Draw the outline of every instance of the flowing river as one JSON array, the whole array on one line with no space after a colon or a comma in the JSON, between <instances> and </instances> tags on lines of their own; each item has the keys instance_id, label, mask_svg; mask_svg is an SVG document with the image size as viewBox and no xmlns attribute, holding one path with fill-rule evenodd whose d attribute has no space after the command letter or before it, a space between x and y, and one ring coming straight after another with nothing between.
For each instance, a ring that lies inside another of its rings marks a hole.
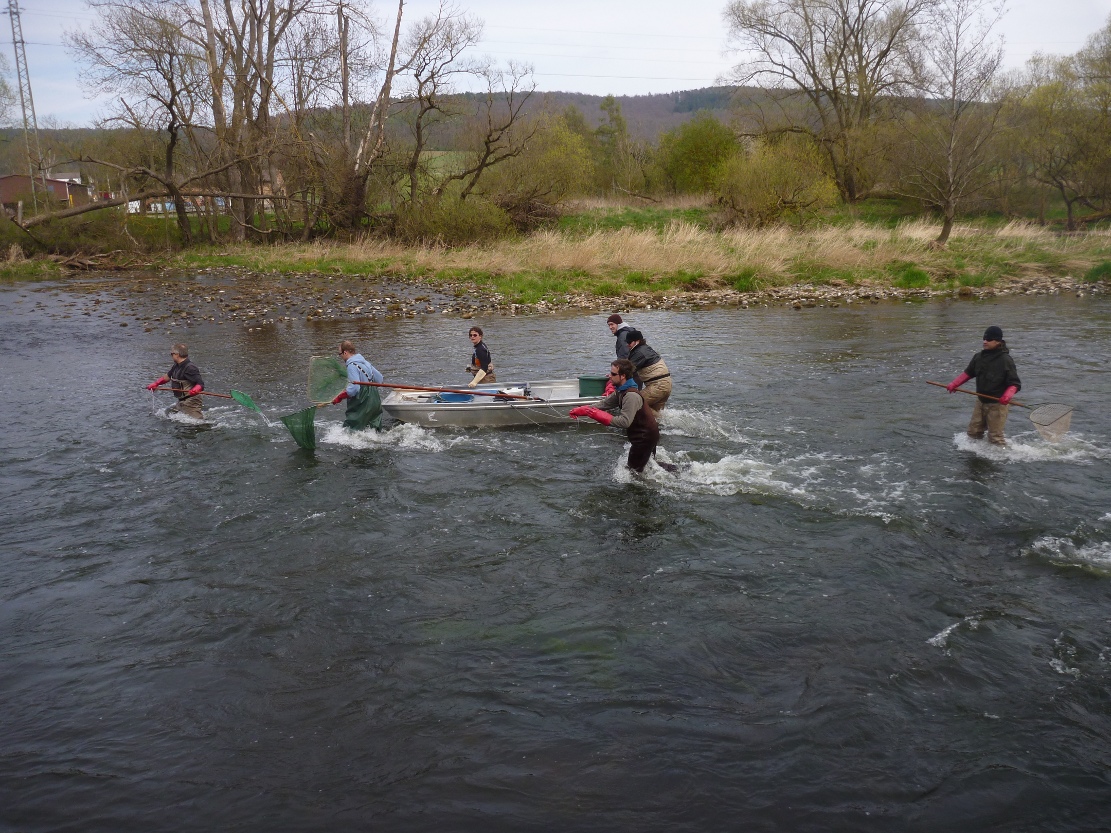
<instances>
[{"instance_id":1,"label":"flowing river","mask_svg":"<svg viewBox=\"0 0 1111 833\"><path fill-rule=\"evenodd\" d=\"M304 407L307 362L349 336L391 382L462 383L469 325L483 325L501 382L604 373L614 349L603 315L452 316L319 324L122 326L108 310L118 299L61 283L0 288L0 554L0 830L7 831L651 831L1105 831L1111 783L1111 301L1072 297L628 314L674 371L675 391L662 419L661 459L684 464L676 476L652 466L642 479L625 473L623 434L592 424L505 430L430 430L398 424L359 436L341 429L342 407L321 410L316 453L300 451L276 417ZM960 373L989 323L1002 326L1024 384L1019 401L1075 405L1071 431L1056 445L1041 439L1020 407L1011 409L1006 450L964 437L973 399L924 384ZM185 340L211 391L245 390L273 424L233 403L210 399L208 427L165 415L170 399L143 389L170 366L169 346Z\"/></svg>"}]
</instances>

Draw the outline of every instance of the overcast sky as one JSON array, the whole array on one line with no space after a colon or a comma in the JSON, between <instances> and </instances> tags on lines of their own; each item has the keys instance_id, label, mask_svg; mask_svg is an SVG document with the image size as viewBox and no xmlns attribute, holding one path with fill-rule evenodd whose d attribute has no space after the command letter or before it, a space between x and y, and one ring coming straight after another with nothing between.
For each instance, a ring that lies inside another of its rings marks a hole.
<instances>
[{"instance_id":1,"label":"overcast sky","mask_svg":"<svg viewBox=\"0 0 1111 833\"><path fill-rule=\"evenodd\" d=\"M726 0L551 0L458 0L458 5L485 21L484 39L477 51L503 60L516 59L532 63L540 91L574 91L600 95L660 93L714 85L733 64L727 53L722 15ZM62 33L89 25L94 18L83 0L22 0L22 25L39 124L88 125L101 110L96 102L88 100L79 84L80 67L75 65L62 44ZM1111 0L1011 0L1000 28L1006 42L1007 67L1021 67L1033 53L1066 54L1079 50L1089 36L1107 24L1111 12ZM436 0L411 0L405 11L410 21L434 10ZM0 25L0 41L9 63L14 67L10 27L5 19ZM387 4L376 4L383 13Z\"/></svg>"}]
</instances>

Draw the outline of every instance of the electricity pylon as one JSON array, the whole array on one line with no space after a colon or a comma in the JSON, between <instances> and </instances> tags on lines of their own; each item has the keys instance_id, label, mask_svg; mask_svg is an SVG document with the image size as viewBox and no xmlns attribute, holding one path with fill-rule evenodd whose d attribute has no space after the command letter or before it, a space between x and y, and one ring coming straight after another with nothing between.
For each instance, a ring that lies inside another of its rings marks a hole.
<instances>
[{"instance_id":1,"label":"electricity pylon","mask_svg":"<svg viewBox=\"0 0 1111 833\"><path fill-rule=\"evenodd\" d=\"M32 196L36 213L38 208L34 182L36 166L41 170L41 156L36 117L20 17L20 12L17 0L9 0L8 9L11 22L13 44L22 113L26 155L31 184ZM44 171L43 173L43 187L46 187ZM34 154L32 154L32 140L34 145Z\"/></svg>"}]
</instances>

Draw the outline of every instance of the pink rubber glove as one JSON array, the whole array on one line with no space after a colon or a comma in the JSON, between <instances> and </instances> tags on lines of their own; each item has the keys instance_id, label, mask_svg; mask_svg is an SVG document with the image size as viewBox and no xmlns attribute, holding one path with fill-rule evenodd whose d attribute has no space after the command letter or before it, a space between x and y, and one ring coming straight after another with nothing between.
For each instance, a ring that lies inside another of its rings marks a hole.
<instances>
[{"instance_id":1,"label":"pink rubber glove","mask_svg":"<svg viewBox=\"0 0 1111 833\"><path fill-rule=\"evenodd\" d=\"M1007 405L1019 389L1013 385L1008 387L999 399L1000 404Z\"/></svg>"},{"instance_id":2,"label":"pink rubber glove","mask_svg":"<svg viewBox=\"0 0 1111 833\"><path fill-rule=\"evenodd\" d=\"M345 389L344 391L342 391L333 399L331 404L336 405L349 398L348 394Z\"/></svg>"},{"instance_id":3,"label":"pink rubber glove","mask_svg":"<svg viewBox=\"0 0 1111 833\"><path fill-rule=\"evenodd\" d=\"M958 388L973 377L963 372L945 387L951 395Z\"/></svg>"},{"instance_id":4,"label":"pink rubber glove","mask_svg":"<svg viewBox=\"0 0 1111 833\"><path fill-rule=\"evenodd\" d=\"M590 406L577 406L569 411L569 417L576 419L585 416L589 416Z\"/></svg>"},{"instance_id":5,"label":"pink rubber glove","mask_svg":"<svg viewBox=\"0 0 1111 833\"><path fill-rule=\"evenodd\" d=\"M613 419L613 415L603 410L593 407L587 406L587 411L586 416L606 426L610 425Z\"/></svg>"},{"instance_id":6,"label":"pink rubber glove","mask_svg":"<svg viewBox=\"0 0 1111 833\"><path fill-rule=\"evenodd\" d=\"M200 394L203 389L201 385L197 384L192 387L188 393L190 397Z\"/></svg>"},{"instance_id":7,"label":"pink rubber glove","mask_svg":"<svg viewBox=\"0 0 1111 833\"><path fill-rule=\"evenodd\" d=\"M167 380L165 377L160 377L158 380L145 387L149 391L153 391Z\"/></svg>"}]
</instances>

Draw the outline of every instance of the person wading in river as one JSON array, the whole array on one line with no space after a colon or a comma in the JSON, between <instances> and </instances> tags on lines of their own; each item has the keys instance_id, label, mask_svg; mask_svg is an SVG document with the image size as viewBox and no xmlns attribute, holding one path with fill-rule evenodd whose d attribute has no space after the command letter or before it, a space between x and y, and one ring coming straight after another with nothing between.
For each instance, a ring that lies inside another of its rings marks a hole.
<instances>
[{"instance_id":1,"label":"person wading in river","mask_svg":"<svg viewBox=\"0 0 1111 833\"><path fill-rule=\"evenodd\" d=\"M617 359L611 366L609 376L615 387L615 393L602 399L599 407L579 406L569 411L570 418L587 417L607 426L625 428L631 445L627 466L635 472L642 473L648 462L656 452L660 434L654 411L646 405L634 376L635 368L628 359ZM669 471L677 471L677 466L657 461L660 466ZM618 410L616 415L609 413L610 410Z\"/></svg>"},{"instance_id":2,"label":"person wading in river","mask_svg":"<svg viewBox=\"0 0 1111 833\"><path fill-rule=\"evenodd\" d=\"M381 413L380 399L377 395L376 389L368 386L354 384L358 382L370 382L383 383L384 376L358 352L351 341L345 340L339 344L339 355L346 365L349 385L332 400L332 404L338 404L346 400L347 404L343 426L356 430L362 430L374 421Z\"/></svg>"},{"instance_id":3,"label":"person wading in river","mask_svg":"<svg viewBox=\"0 0 1111 833\"><path fill-rule=\"evenodd\" d=\"M983 349L973 357L966 369L947 386L948 393L952 393L971 378L976 378L976 393L994 397L999 401L977 397L967 432L968 436L975 439L983 438L986 429L989 441L994 445L1005 446L1004 430L1009 410L1009 402L1021 388L1016 366L1010 355L1000 327L992 325L987 328L983 337Z\"/></svg>"},{"instance_id":4,"label":"person wading in river","mask_svg":"<svg viewBox=\"0 0 1111 833\"><path fill-rule=\"evenodd\" d=\"M199 370L189 359L187 346L181 342L172 347L170 354L174 363L166 374L146 387L151 391L168 381L178 402L171 410L198 420L204 420L204 416L200 394L205 387Z\"/></svg>"},{"instance_id":5,"label":"person wading in river","mask_svg":"<svg viewBox=\"0 0 1111 833\"><path fill-rule=\"evenodd\" d=\"M663 410L672 391L671 373L662 358L646 342L644 336L639 330L634 329L629 331L627 339L630 348L629 359L636 369L636 377L642 386L641 394L650 408L657 412Z\"/></svg>"}]
</instances>

